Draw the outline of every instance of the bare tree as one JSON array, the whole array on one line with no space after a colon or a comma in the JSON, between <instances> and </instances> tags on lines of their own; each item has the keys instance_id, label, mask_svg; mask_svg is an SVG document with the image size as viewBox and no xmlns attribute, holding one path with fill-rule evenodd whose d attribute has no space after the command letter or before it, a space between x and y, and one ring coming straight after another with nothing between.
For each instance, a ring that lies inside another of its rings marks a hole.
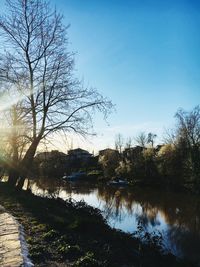
<instances>
[{"instance_id":1,"label":"bare tree","mask_svg":"<svg viewBox=\"0 0 200 267\"><path fill-rule=\"evenodd\" d=\"M115 146L116 150L118 150L120 154L122 153L122 149L124 144L124 139L122 135L122 133L121 135L120 133L116 135L115 140Z\"/></svg>"},{"instance_id":2,"label":"bare tree","mask_svg":"<svg viewBox=\"0 0 200 267\"><path fill-rule=\"evenodd\" d=\"M147 143L151 144L152 149L154 146L155 139L157 138L157 135L153 133L149 132L147 138Z\"/></svg>"},{"instance_id":3,"label":"bare tree","mask_svg":"<svg viewBox=\"0 0 200 267\"><path fill-rule=\"evenodd\" d=\"M146 146L148 138L145 132L140 132L134 139L137 145L138 145L144 148Z\"/></svg>"},{"instance_id":4,"label":"bare tree","mask_svg":"<svg viewBox=\"0 0 200 267\"><path fill-rule=\"evenodd\" d=\"M198 186L199 186L200 178L200 106L196 106L193 110L188 112L183 110L184 109L179 109L177 113L176 112L175 117L177 120L177 126L176 130L177 134L177 143L180 149L184 147L184 153L189 155L189 160L191 163L191 168L194 176L198 182Z\"/></svg>"},{"instance_id":5,"label":"bare tree","mask_svg":"<svg viewBox=\"0 0 200 267\"><path fill-rule=\"evenodd\" d=\"M186 140L187 144L190 148L192 147L196 147L200 145L200 106L196 106L192 111L188 112L183 110L184 109L179 109L175 115L175 117L177 120L177 134L180 138L184 138Z\"/></svg>"},{"instance_id":6,"label":"bare tree","mask_svg":"<svg viewBox=\"0 0 200 267\"><path fill-rule=\"evenodd\" d=\"M163 136L163 143L167 144L171 144L176 145L177 140L177 136L176 129L165 129Z\"/></svg>"},{"instance_id":7,"label":"bare tree","mask_svg":"<svg viewBox=\"0 0 200 267\"><path fill-rule=\"evenodd\" d=\"M81 82L74 77L73 69L74 65L74 57L73 53L67 51L68 40L66 31L68 27L64 27L62 23L62 17L56 10L52 11L48 3L44 0L6 0L8 10L5 15L0 17L0 28L2 37L6 48L3 54L1 54L0 75L5 87L9 88L17 95L16 100L20 104L22 113L24 118L31 123L31 130L27 137L29 141L27 150L16 171L20 179L18 186L22 187L24 179L31 164L37 148L41 140L52 134L61 130L70 131L84 135L90 132L92 125L92 114L97 110L103 113L106 118L113 104L92 88L84 88ZM12 183L16 184L16 179L13 179Z\"/></svg>"},{"instance_id":8,"label":"bare tree","mask_svg":"<svg viewBox=\"0 0 200 267\"><path fill-rule=\"evenodd\" d=\"M132 138L130 137L129 136L126 140L126 142L125 147L129 149L131 148L132 144Z\"/></svg>"}]
</instances>

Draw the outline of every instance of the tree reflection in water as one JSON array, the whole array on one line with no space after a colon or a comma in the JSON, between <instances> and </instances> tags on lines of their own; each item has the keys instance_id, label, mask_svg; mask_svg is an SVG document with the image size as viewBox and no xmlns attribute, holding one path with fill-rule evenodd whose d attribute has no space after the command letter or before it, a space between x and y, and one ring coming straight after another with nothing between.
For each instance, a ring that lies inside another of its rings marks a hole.
<instances>
[{"instance_id":1,"label":"tree reflection in water","mask_svg":"<svg viewBox=\"0 0 200 267\"><path fill-rule=\"evenodd\" d=\"M172 251L175 255L191 259L200 262L200 197L188 195L182 193L162 192L151 189L131 188L118 188L106 186L95 187L88 183L75 183L68 184L60 180L42 178L35 181L29 180L29 188L36 194L55 198L60 197L64 199L73 198L76 200L85 200L88 204L101 209L104 216L110 225L125 231L133 233L139 233L141 238L146 233L153 234L162 234L162 243L166 250Z\"/></svg>"}]
</instances>

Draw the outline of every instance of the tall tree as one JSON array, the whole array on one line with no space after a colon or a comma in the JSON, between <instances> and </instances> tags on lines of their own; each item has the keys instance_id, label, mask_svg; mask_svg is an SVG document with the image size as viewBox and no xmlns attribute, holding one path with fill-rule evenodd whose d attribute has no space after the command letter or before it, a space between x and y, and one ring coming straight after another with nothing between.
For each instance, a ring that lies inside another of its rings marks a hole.
<instances>
[{"instance_id":1,"label":"tall tree","mask_svg":"<svg viewBox=\"0 0 200 267\"><path fill-rule=\"evenodd\" d=\"M191 163L191 168L195 177L195 178L199 185L200 187L200 106L196 106L192 111L186 111L182 109L179 109L175 115L175 117L177 120L177 143L180 149L184 147L185 152L183 153L188 154L189 160Z\"/></svg>"},{"instance_id":2,"label":"tall tree","mask_svg":"<svg viewBox=\"0 0 200 267\"><path fill-rule=\"evenodd\" d=\"M62 22L62 17L56 10L52 10L48 3L44 0L7 0L7 11L4 15L0 17L0 27L2 39L6 48L1 55L0 72L0 76L4 86L15 92L17 103L20 103L21 111L25 120L31 122L31 131L27 133L29 142L26 152L18 166L15 177L20 176L19 187L22 187L26 175L30 167L37 148L42 139L61 130L70 131L84 135L90 131L92 124L92 115L96 109L103 113L106 118L113 104L92 88L85 88L79 80L74 77L74 58L73 54L67 50L68 39L67 34L67 29ZM10 177L12 184L16 184L16 178Z\"/></svg>"},{"instance_id":3,"label":"tall tree","mask_svg":"<svg viewBox=\"0 0 200 267\"><path fill-rule=\"evenodd\" d=\"M187 143L188 147L198 147L200 144L200 106L196 106L192 111L189 111L189 112L182 109L179 109L175 115L175 117L177 120L177 135L181 138L185 139Z\"/></svg>"}]
</instances>

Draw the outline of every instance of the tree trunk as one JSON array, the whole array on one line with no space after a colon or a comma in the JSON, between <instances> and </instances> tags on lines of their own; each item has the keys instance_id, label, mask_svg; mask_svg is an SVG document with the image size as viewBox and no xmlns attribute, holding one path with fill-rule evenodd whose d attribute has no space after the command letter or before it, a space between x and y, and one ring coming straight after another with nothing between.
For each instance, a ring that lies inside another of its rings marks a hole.
<instances>
[{"instance_id":1,"label":"tree trunk","mask_svg":"<svg viewBox=\"0 0 200 267\"><path fill-rule=\"evenodd\" d=\"M13 106L11 112L12 117L13 129L12 133L11 140L12 153L11 160L9 163L10 167L9 169L9 173L8 184L11 186L15 186L17 181L19 177L18 170L19 161L18 144L18 135L16 131L16 130L18 123L18 119L17 115L16 108L17 107Z\"/></svg>"},{"instance_id":2,"label":"tree trunk","mask_svg":"<svg viewBox=\"0 0 200 267\"><path fill-rule=\"evenodd\" d=\"M18 179L19 178L19 174L17 170L18 169L11 168L9 172L8 184L13 187L15 187Z\"/></svg>"},{"instance_id":3,"label":"tree trunk","mask_svg":"<svg viewBox=\"0 0 200 267\"><path fill-rule=\"evenodd\" d=\"M35 154L36 151L39 143L41 139L40 137L37 137L31 144L24 157L20 164L19 169L19 180L17 185L17 189L21 190L23 188L24 182L27 177L28 174L30 174L30 171L31 167Z\"/></svg>"}]
</instances>

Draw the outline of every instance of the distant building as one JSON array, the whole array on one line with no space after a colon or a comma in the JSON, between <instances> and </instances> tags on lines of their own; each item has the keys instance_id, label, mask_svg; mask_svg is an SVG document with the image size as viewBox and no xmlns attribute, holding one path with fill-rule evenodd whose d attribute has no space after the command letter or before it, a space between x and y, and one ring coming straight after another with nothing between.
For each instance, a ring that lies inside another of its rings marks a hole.
<instances>
[{"instance_id":1,"label":"distant building","mask_svg":"<svg viewBox=\"0 0 200 267\"><path fill-rule=\"evenodd\" d=\"M51 150L53 151L48 152L50 151L42 152L38 153L35 157L36 160L42 161L46 161L51 160L57 158L63 158L61 159L65 160L67 159L67 155L64 153L57 150Z\"/></svg>"},{"instance_id":2,"label":"distant building","mask_svg":"<svg viewBox=\"0 0 200 267\"><path fill-rule=\"evenodd\" d=\"M78 149L69 150L68 153L68 157L72 160L78 159L81 160L87 160L92 158L93 156L93 154L92 154L87 151L80 148L76 148Z\"/></svg>"},{"instance_id":3,"label":"distant building","mask_svg":"<svg viewBox=\"0 0 200 267\"><path fill-rule=\"evenodd\" d=\"M86 150L79 148L75 149L73 149L68 151L68 164L69 168L73 171L78 171L76 170L85 169L83 170L89 169L97 165L97 161L95 157L90 153Z\"/></svg>"},{"instance_id":4,"label":"distant building","mask_svg":"<svg viewBox=\"0 0 200 267\"><path fill-rule=\"evenodd\" d=\"M78 149L73 149L68 151L68 154L63 153L58 151L59 150L54 150L50 152L42 152L37 154L35 158L35 162L40 168L44 170L43 172L53 173L53 170L56 174L58 173L63 175L64 173L66 174L70 174L71 172L78 171L81 169L87 169L94 168L97 166L98 162L97 158L93 156L94 155L85 150L80 148L76 148Z\"/></svg>"},{"instance_id":5,"label":"distant building","mask_svg":"<svg viewBox=\"0 0 200 267\"><path fill-rule=\"evenodd\" d=\"M68 156L64 153L57 150L53 150L49 152L44 152L38 153L35 157L34 161L35 173L41 175L46 175L50 177L52 176L55 177L62 177L65 172L68 161Z\"/></svg>"},{"instance_id":6,"label":"distant building","mask_svg":"<svg viewBox=\"0 0 200 267\"><path fill-rule=\"evenodd\" d=\"M114 153L119 154L118 150L113 149L109 148L105 148L107 149L101 150L99 152L99 157L101 157L108 154Z\"/></svg>"},{"instance_id":7,"label":"distant building","mask_svg":"<svg viewBox=\"0 0 200 267\"><path fill-rule=\"evenodd\" d=\"M129 160L131 161L137 158L146 148L140 146L136 146L134 147L126 148L123 152L123 157L125 160Z\"/></svg>"}]
</instances>

